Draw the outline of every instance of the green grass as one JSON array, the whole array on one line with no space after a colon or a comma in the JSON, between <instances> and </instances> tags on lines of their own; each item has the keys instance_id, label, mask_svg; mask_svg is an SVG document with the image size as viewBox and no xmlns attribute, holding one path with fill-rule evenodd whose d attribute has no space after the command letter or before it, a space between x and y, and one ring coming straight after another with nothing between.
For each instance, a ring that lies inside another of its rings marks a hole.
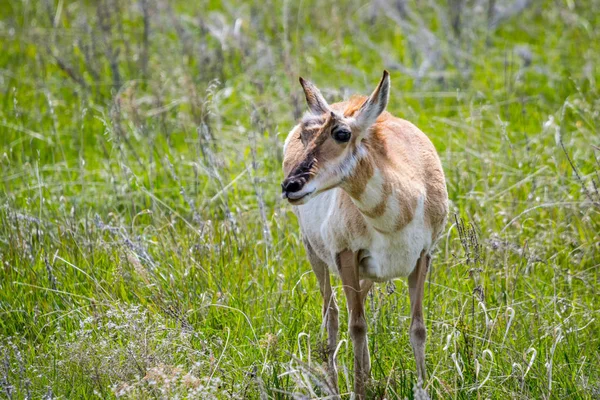
<instances>
[{"instance_id":1,"label":"green grass","mask_svg":"<svg viewBox=\"0 0 600 400\"><path fill-rule=\"evenodd\" d=\"M320 325L321 298L301 243L298 225L290 207L279 197L283 139L305 108L298 75L314 80L330 101L372 90L385 67L393 74L389 111L417 124L434 142L444 165L451 204L451 216L436 253L425 294L429 394L436 398L600 399L600 234L599 155L600 2L542 1L489 28L487 2L465 4L456 31L446 4L408 2L409 17L403 19L393 2L253 2L79 1L16 1L0 5L0 362L0 398L50 398L312 398L322 396L323 330ZM377 285L367 303L373 381L369 388L372 398L412 398L415 365L408 338L409 304L405 280ZM351 387L352 351L341 311L340 390L347 395ZM333 281L339 301L344 304L340 281Z\"/></svg>"}]
</instances>

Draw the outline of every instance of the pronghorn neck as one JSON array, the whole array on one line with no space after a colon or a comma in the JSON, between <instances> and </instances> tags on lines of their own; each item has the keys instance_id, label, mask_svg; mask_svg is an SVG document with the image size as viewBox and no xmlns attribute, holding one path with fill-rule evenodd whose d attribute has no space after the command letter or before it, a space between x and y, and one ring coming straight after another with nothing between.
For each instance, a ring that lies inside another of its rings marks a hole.
<instances>
[{"instance_id":1,"label":"pronghorn neck","mask_svg":"<svg viewBox=\"0 0 600 400\"><path fill-rule=\"evenodd\" d=\"M387 177L381 167L375 163L374 158L370 154L360 160L357 164L350 179L348 179L344 189L346 190L360 210L369 210L380 204L385 196L386 189L389 185Z\"/></svg>"},{"instance_id":2,"label":"pronghorn neck","mask_svg":"<svg viewBox=\"0 0 600 400\"><path fill-rule=\"evenodd\" d=\"M399 230L413 217L416 205L409 200L404 198L402 191L403 186L396 174L390 173L383 164L384 156L376 154L368 154L357 163L352 175L342 187L350 196L358 209L365 218L366 222L380 233L390 233Z\"/></svg>"}]
</instances>

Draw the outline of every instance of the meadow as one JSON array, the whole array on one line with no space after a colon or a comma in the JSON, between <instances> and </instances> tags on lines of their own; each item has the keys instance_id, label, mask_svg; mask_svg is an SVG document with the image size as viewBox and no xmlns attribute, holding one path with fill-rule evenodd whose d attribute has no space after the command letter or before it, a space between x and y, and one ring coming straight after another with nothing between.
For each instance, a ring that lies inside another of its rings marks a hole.
<instances>
[{"instance_id":1,"label":"meadow","mask_svg":"<svg viewBox=\"0 0 600 400\"><path fill-rule=\"evenodd\" d=\"M0 399L152 398L249 399L330 398L323 369L324 330L321 324L321 296L304 252L296 218L280 193L283 140L306 108L298 76L313 80L331 103L373 89L385 67L392 74L389 111L418 125L434 142L444 165L451 206L448 224L437 247L425 291L428 391L433 399L600 399L600 0L448 0L303 1L10 0L0 6ZM368 338L373 361L370 399L412 399L416 372L408 334L410 308L406 280L376 285L367 301ZM351 398L353 360L340 281L332 281L341 309L338 363L342 398Z\"/></svg>"}]
</instances>

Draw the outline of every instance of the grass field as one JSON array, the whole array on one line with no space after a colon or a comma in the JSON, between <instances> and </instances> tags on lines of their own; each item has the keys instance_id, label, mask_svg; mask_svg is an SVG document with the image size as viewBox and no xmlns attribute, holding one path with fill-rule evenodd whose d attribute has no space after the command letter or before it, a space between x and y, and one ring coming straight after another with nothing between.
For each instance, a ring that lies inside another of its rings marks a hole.
<instances>
[{"instance_id":1,"label":"grass field","mask_svg":"<svg viewBox=\"0 0 600 400\"><path fill-rule=\"evenodd\" d=\"M391 71L392 88L389 111L418 125L434 142L444 165L451 204L449 223L438 245L426 289L428 392L435 399L600 399L600 391L600 10L600 1L425 1L232 1L14 0L0 6L0 398L247 398L273 399L325 397L319 287L304 254L296 218L280 196L282 141L306 107L297 76L311 78L331 102L373 89L385 67ZM373 362L370 398L413 398L415 366L408 335L409 300L405 280L377 285L367 302L369 341ZM353 367L340 281L333 281L341 305L339 365L340 391L350 399Z\"/></svg>"}]
</instances>

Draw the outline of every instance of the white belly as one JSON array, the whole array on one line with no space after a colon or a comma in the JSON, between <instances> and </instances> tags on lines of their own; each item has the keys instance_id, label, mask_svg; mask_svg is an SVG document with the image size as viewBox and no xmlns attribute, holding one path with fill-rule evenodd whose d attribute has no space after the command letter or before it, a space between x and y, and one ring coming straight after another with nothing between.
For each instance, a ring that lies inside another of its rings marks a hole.
<instances>
[{"instance_id":1,"label":"white belly","mask_svg":"<svg viewBox=\"0 0 600 400\"><path fill-rule=\"evenodd\" d=\"M396 278L408 276L413 270L422 251L429 251L432 245L432 234L424 221L424 198L419 201L412 221L405 226L402 230L388 234L383 234L370 227L364 235L349 235L345 228L343 211L335 207L337 203L336 198L340 193L334 189L321 194L302 206L296 208L303 234L310 243L315 252L329 267L332 272L338 273L335 258L336 254L344 250L349 249L359 253L361 257L359 267L361 277L368 278L375 281L384 281Z\"/></svg>"}]
</instances>

